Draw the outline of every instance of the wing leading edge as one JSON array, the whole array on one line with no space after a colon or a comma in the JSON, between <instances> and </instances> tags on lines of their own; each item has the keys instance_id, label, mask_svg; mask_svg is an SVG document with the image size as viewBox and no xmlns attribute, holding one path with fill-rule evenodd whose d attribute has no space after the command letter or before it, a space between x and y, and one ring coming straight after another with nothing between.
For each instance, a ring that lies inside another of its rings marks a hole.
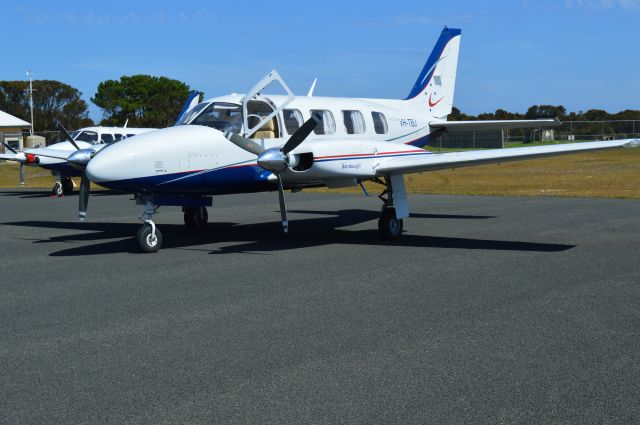
<instances>
[{"instance_id":1,"label":"wing leading edge","mask_svg":"<svg viewBox=\"0 0 640 425\"><path fill-rule=\"evenodd\" d=\"M450 133L457 133L475 131L503 130L510 129L552 127L560 126L562 123L557 119L516 120L469 121L433 121L428 124L433 129L443 129Z\"/></svg>"},{"instance_id":2,"label":"wing leading edge","mask_svg":"<svg viewBox=\"0 0 640 425\"><path fill-rule=\"evenodd\" d=\"M636 147L640 145L640 139L625 139L623 140L576 143L547 146L483 150L445 153L428 155L397 157L384 160L376 169L376 176L382 176L464 167L485 164L529 159L581 152L628 147Z\"/></svg>"}]
</instances>

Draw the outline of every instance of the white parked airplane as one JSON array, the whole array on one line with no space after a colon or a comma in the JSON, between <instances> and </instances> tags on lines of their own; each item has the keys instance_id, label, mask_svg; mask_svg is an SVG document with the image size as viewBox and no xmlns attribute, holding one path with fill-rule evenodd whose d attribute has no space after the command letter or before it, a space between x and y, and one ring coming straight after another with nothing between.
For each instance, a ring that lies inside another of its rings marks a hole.
<instances>
[{"instance_id":1,"label":"white parked airplane","mask_svg":"<svg viewBox=\"0 0 640 425\"><path fill-rule=\"evenodd\" d=\"M400 235L409 210L403 175L410 173L616 147L624 146L629 140L435 154L422 149L435 137L445 132L551 126L560 124L557 120L488 121L446 121L452 109L461 30L445 28L408 97L403 100L334 98L310 96L295 97L274 70L245 95L230 95L206 100L187 111L176 126L141 135L126 141L108 146L90 160L85 172L90 180L112 189L136 193L137 204L146 205L141 219L145 222L136 235L141 249L146 252L156 252L162 244L162 234L151 218L160 206L182 206L186 226L196 230L206 225L208 218L206 207L212 205L212 195L278 190L283 228L289 230L283 189L298 190L317 186L340 187L353 186L369 180L381 184L383 206L378 225L383 237L391 239ZM263 94L266 86L280 83L287 95L274 96Z\"/></svg>"},{"instance_id":2,"label":"white parked airplane","mask_svg":"<svg viewBox=\"0 0 640 425\"><path fill-rule=\"evenodd\" d=\"M56 143L43 148L28 148L20 152L7 145L4 146L12 152L0 155L0 159L15 161L22 165L33 166L38 166L51 171L56 179L51 195L56 198L72 192L73 186L72 177L81 177L81 171L73 167L67 160L70 155L81 149L92 149L95 153L105 146L155 129L151 128L104 127L98 126L80 128L73 132L67 137L67 141ZM23 183L23 172L21 172L21 183Z\"/></svg>"}]
</instances>

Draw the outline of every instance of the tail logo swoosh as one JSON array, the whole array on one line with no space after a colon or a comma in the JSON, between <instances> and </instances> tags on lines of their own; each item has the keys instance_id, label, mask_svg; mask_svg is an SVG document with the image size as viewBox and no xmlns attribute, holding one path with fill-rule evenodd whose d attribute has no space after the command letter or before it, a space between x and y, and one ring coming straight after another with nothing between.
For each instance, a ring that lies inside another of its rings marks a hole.
<instances>
[{"instance_id":1,"label":"tail logo swoosh","mask_svg":"<svg viewBox=\"0 0 640 425\"><path fill-rule=\"evenodd\" d=\"M444 96L437 100L438 101L433 102L432 100L431 93L429 96L428 103L430 107L434 107L435 106L441 101L444 99Z\"/></svg>"}]
</instances>

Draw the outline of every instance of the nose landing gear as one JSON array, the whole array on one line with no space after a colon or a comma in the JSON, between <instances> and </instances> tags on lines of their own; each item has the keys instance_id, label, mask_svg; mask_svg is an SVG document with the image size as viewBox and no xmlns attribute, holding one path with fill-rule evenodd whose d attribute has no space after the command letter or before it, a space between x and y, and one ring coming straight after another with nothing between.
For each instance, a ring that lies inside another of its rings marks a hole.
<instances>
[{"instance_id":1,"label":"nose landing gear","mask_svg":"<svg viewBox=\"0 0 640 425\"><path fill-rule=\"evenodd\" d=\"M153 253L158 251L162 245L162 235L160 231L156 226L152 219L153 214L157 213L158 208L152 201L147 200L144 211L139 218L144 222L144 223L138 231L136 237L138 243L141 250L146 253Z\"/></svg>"},{"instance_id":2,"label":"nose landing gear","mask_svg":"<svg viewBox=\"0 0 640 425\"><path fill-rule=\"evenodd\" d=\"M56 180L52 188L50 197L55 198L61 198L72 193L74 185L72 179L69 177L61 177L58 175L56 175Z\"/></svg>"}]
</instances>

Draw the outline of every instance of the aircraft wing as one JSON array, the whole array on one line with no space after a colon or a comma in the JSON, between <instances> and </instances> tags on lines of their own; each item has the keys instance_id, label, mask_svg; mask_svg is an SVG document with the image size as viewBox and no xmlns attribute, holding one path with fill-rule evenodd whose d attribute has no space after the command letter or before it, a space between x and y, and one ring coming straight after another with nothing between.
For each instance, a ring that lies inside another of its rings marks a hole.
<instances>
[{"instance_id":1,"label":"aircraft wing","mask_svg":"<svg viewBox=\"0 0 640 425\"><path fill-rule=\"evenodd\" d=\"M25 153L32 154L39 156L57 159L66 160L70 154L75 151L59 150L47 148L30 148L25 150Z\"/></svg>"},{"instance_id":2,"label":"aircraft wing","mask_svg":"<svg viewBox=\"0 0 640 425\"><path fill-rule=\"evenodd\" d=\"M640 139L625 139L623 140L576 143L542 146L516 148L481 150L412 156L396 157L383 160L376 169L376 175L380 176L402 174L464 167L485 164L538 158L542 157L581 152L626 147L640 147Z\"/></svg>"},{"instance_id":3,"label":"aircraft wing","mask_svg":"<svg viewBox=\"0 0 640 425\"><path fill-rule=\"evenodd\" d=\"M433 121L428 124L433 129L443 129L450 133L457 133L473 131L483 131L528 128L553 127L563 124L557 119L516 120L504 120L482 121Z\"/></svg>"}]
</instances>

